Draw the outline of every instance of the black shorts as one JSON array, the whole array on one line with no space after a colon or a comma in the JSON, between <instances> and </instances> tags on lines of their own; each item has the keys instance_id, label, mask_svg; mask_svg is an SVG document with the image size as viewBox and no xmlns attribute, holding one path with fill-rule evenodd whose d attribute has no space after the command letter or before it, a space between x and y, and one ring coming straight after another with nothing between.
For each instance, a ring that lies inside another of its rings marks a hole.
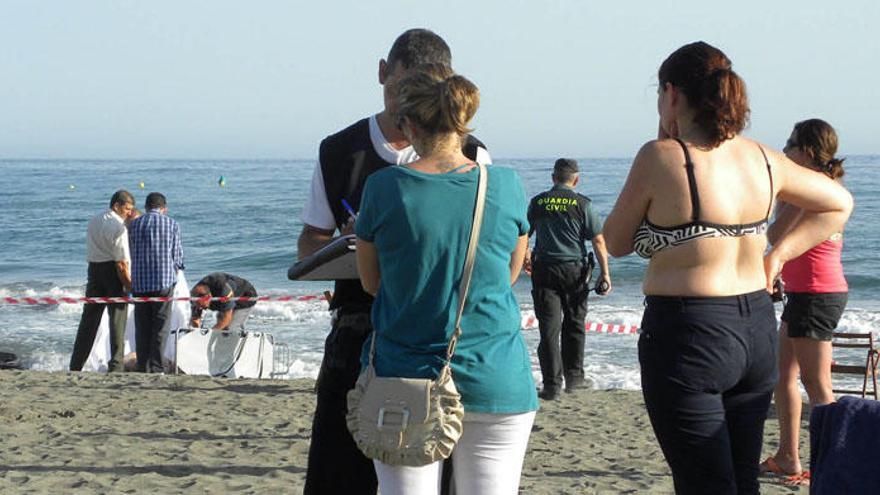
<instances>
[{"instance_id":1,"label":"black shorts","mask_svg":"<svg viewBox=\"0 0 880 495\"><path fill-rule=\"evenodd\" d=\"M787 324L787 335L792 338L809 338L821 341L832 341L832 335L838 324L848 300L848 292L839 293L787 293L785 305L781 319Z\"/></svg>"}]
</instances>

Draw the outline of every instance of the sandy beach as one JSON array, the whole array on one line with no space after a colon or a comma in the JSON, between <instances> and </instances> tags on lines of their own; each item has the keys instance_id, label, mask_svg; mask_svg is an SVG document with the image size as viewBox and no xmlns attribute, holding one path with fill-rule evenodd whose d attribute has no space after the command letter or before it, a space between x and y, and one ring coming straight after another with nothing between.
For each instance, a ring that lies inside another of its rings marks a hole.
<instances>
[{"instance_id":1,"label":"sandy beach","mask_svg":"<svg viewBox=\"0 0 880 495\"><path fill-rule=\"evenodd\" d=\"M311 417L314 405L313 380L274 381L212 379L203 377L124 374L60 373L3 371L0 380L0 493L300 493L304 482ZM653 436L639 391L586 391L565 395L560 401L542 404L531 437L519 491L525 494L563 494L672 493L672 480ZM771 478L762 478L762 493L808 493L807 488L788 488ZM771 417L766 427L764 456L772 452L777 440L778 423ZM806 436L802 452L808 456Z\"/></svg>"}]
</instances>

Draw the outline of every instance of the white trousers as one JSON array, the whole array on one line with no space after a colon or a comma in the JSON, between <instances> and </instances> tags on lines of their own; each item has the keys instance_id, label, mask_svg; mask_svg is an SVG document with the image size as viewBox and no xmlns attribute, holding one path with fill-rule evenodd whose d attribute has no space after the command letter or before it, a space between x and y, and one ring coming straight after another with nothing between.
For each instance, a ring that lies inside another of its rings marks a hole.
<instances>
[{"instance_id":1,"label":"white trousers","mask_svg":"<svg viewBox=\"0 0 880 495\"><path fill-rule=\"evenodd\" d=\"M463 433L452 454L453 470L453 493L464 495L517 495L521 471L535 412L518 414L499 414L465 413L463 420ZM374 460L381 495L427 495L440 493L442 461L418 467L388 465Z\"/></svg>"}]
</instances>

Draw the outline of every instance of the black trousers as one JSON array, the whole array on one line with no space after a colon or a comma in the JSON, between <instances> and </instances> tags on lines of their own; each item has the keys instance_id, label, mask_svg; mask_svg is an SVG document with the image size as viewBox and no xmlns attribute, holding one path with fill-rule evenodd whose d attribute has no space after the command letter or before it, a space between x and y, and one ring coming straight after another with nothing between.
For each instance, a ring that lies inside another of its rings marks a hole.
<instances>
[{"instance_id":1,"label":"black trousers","mask_svg":"<svg viewBox=\"0 0 880 495\"><path fill-rule=\"evenodd\" d=\"M561 389L564 377L567 386L573 386L582 383L584 379L583 365L585 344L585 322L588 306L588 293L586 285L586 264L582 262L544 263L536 261L533 265L532 278L532 292L535 314L539 324L540 338L537 352L545 391L557 391Z\"/></svg>"},{"instance_id":2,"label":"black trousers","mask_svg":"<svg viewBox=\"0 0 880 495\"><path fill-rule=\"evenodd\" d=\"M638 348L643 394L653 429L672 472L676 494L759 494L758 476L764 424L778 375L777 362L777 324L772 302L765 290L737 296L689 298L647 296Z\"/></svg>"},{"instance_id":3,"label":"black trousers","mask_svg":"<svg viewBox=\"0 0 880 495\"><path fill-rule=\"evenodd\" d=\"M137 371L142 372L155 373L166 372L162 359L162 355L168 332L168 326L173 303L172 301L160 302L137 303L134 310L135 324L135 335L137 359ZM173 295L174 285L160 291L139 293L133 294L138 297L169 297Z\"/></svg>"},{"instance_id":4,"label":"black trousers","mask_svg":"<svg viewBox=\"0 0 880 495\"><path fill-rule=\"evenodd\" d=\"M313 421L304 494L309 495L336 494L364 494L375 495L377 491L377 480L372 460L364 456L357 447L347 427L346 421L347 405L347 392L353 388L360 372L360 358L364 342L373 333L369 311L341 315L334 320L332 329L325 342L324 354L316 386L317 400Z\"/></svg>"},{"instance_id":5,"label":"black trousers","mask_svg":"<svg viewBox=\"0 0 880 495\"><path fill-rule=\"evenodd\" d=\"M108 365L108 371L113 372L123 370L123 359L125 340L125 332L127 317L127 306L124 302L120 304L84 304L81 319L79 324L69 365L70 371L81 371L92 349L99 325L106 307L108 311L110 337L111 355ZM126 295L121 281L118 276L115 261L98 263L89 263L86 290L86 297L118 297Z\"/></svg>"}]
</instances>

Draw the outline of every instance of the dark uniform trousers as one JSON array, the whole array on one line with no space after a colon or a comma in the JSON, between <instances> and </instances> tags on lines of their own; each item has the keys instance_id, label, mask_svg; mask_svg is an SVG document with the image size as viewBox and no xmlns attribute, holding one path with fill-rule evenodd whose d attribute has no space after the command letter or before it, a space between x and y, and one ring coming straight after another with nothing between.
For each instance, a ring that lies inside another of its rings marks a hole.
<instances>
[{"instance_id":1,"label":"dark uniform trousers","mask_svg":"<svg viewBox=\"0 0 880 495\"><path fill-rule=\"evenodd\" d=\"M377 491L377 480L372 460L364 456L355 443L347 427L346 418L348 390L353 389L360 372L360 357L364 343L373 331L369 311L338 315L326 340L323 360L316 385L317 401L313 422L304 495L333 494L366 494L375 495Z\"/></svg>"},{"instance_id":2,"label":"dark uniform trousers","mask_svg":"<svg viewBox=\"0 0 880 495\"><path fill-rule=\"evenodd\" d=\"M81 371L92 349L99 325L105 308L108 309L111 355L108 365L108 371L123 371L123 359L125 340L125 332L127 317L127 303L119 304L84 304L81 319L79 325L69 366L70 371ZM85 297L118 297L126 295L118 275L115 261L97 263L89 263Z\"/></svg>"},{"instance_id":3,"label":"dark uniform trousers","mask_svg":"<svg viewBox=\"0 0 880 495\"><path fill-rule=\"evenodd\" d=\"M577 386L584 382L583 364L585 343L585 321L588 305L588 292L586 287L587 265L580 261L548 263L535 260L532 272L532 293L535 313L539 323L540 339L538 350L538 356L545 390L558 391L562 389L563 375L567 386Z\"/></svg>"}]
</instances>

